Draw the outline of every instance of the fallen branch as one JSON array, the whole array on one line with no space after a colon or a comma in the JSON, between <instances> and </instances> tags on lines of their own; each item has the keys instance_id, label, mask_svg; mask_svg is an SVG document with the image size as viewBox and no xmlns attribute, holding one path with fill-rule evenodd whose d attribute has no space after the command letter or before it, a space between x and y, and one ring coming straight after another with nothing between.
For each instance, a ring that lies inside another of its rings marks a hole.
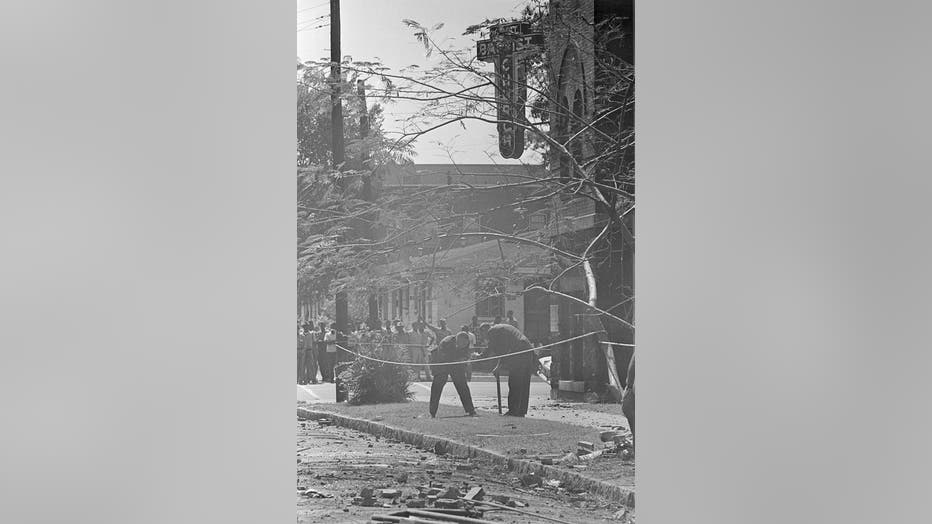
<instances>
[{"instance_id":1,"label":"fallen branch","mask_svg":"<svg viewBox=\"0 0 932 524\"><path fill-rule=\"evenodd\" d=\"M572 524L569 522L539 514L510 507L505 505L483 501L474 501L466 499L463 496L458 499L477 504L485 505L504 510L516 512L555 522L562 524Z\"/></svg>"},{"instance_id":2,"label":"fallen branch","mask_svg":"<svg viewBox=\"0 0 932 524\"><path fill-rule=\"evenodd\" d=\"M537 433L539 434L515 435L506 435L484 434L477 434L476 437L524 437L545 436L551 433Z\"/></svg>"}]
</instances>

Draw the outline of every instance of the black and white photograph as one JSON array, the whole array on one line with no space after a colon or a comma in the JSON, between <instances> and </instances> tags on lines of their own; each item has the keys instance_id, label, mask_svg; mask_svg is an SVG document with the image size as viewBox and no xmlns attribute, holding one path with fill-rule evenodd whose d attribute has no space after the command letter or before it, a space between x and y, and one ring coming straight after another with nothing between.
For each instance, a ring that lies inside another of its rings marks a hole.
<instances>
[{"instance_id":1,"label":"black and white photograph","mask_svg":"<svg viewBox=\"0 0 932 524\"><path fill-rule=\"evenodd\" d=\"M634 6L630 0L533 0L525 2L452 2L335 0L323 2L297 2L297 448L297 522L634 522L635 462L634 338L635 272Z\"/></svg>"},{"instance_id":2,"label":"black and white photograph","mask_svg":"<svg viewBox=\"0 0 932 524\"><path fill-rule=\"evenodd\" d=\"M929 320L932 316L930 135L929 11L923 2L607 0L301 0L290 1L162 0L158 2L15 0L0 3L0 384L0 523L149 524L379 523L860 524L928 522L931 457Z\"/></svg>"}]
</instances>

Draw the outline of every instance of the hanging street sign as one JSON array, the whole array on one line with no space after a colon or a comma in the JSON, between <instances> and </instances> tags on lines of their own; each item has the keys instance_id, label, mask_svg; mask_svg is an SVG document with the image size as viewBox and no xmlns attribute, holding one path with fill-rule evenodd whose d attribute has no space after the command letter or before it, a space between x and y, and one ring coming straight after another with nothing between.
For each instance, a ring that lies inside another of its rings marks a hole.
<instances>
[{"instance_id":1,"label":"hanging street sign","mask_svg":"<svg viewBox=\"0 0 932 524\"><path fill-rule=\"evenodd\" d=\"M501 155L505 158L520 158L524 151L524 126L528 123L525 110L527 99L526 73L524 55L530 46L543 45L544 38L542 33L530 33L531 27L528 22L517 22L490 27L490 39L477 41L477 60L494 63L496 82L496 93L499 146Z\"/></svg>"}]
</instances>

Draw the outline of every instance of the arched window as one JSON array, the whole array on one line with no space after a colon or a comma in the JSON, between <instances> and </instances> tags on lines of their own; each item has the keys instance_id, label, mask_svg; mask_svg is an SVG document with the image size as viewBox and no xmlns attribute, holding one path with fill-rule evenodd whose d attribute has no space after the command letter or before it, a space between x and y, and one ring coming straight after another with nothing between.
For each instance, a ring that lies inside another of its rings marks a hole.
<instances>
[{"instance_id":1,"label":"arched window","mask_svg":"<svg viewBox=\"0 0 932 524\"><path fill-rule=\"evenodd\" d=\"M583 67L574 45L570 42L563 57L560 69L556 97L559 102L555 107L553 120L555 127L553 137L564 145L577 162L581 161L585 151L583 147L584 132L570 140L573 136L583 128L583 124L586 114L586 99L584 83L585 79ZM567 180L573 176L572 163L567 155L558 151L559 165L559 175L562 180Z\"/></svg>"}]
</instances>

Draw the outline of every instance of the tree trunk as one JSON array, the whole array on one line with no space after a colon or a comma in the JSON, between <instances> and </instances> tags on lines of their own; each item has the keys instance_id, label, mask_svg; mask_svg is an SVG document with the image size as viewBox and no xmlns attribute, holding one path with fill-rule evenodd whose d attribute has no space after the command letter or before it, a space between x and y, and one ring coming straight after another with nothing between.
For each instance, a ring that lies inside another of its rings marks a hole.
<instances>
[{"instance_id":1,"label":"tree trunk","mask_svg":"<svg viewBox=\"0 0 932 524\"><path fill-rule=\"evenodd\" d=\"M584 320L587 330L596 331L596 342L600 347L595 351L603 351L606 361L608 380L608 392L614 402L622 402L623 392L616 365L612 346L606 343L606 330L600 316L592 315L587 315ZM598 290L594 272L588 259L584 259L583 266L586 277L588 292L588 303L593 309L597 308Z\"/></svg>"}]
</instances>

